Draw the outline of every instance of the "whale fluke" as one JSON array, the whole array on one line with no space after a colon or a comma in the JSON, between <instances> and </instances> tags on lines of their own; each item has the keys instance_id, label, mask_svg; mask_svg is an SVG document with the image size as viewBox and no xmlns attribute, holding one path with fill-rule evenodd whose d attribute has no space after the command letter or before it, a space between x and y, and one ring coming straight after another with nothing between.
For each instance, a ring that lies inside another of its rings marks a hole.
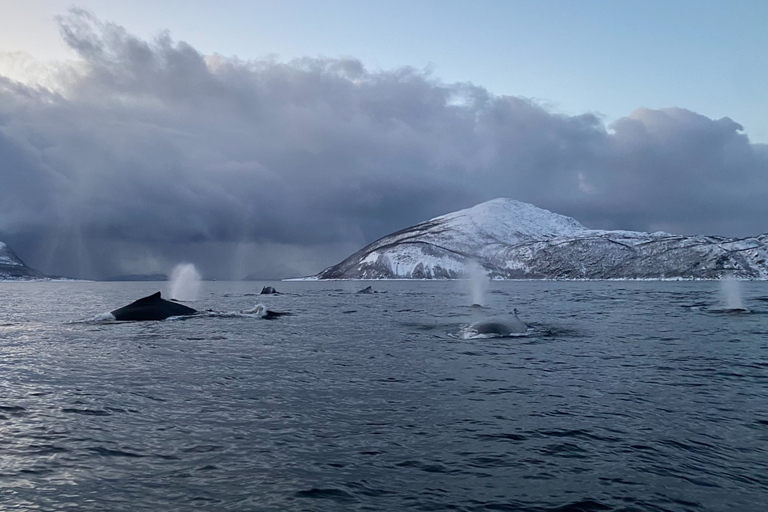
<instances>
[{"instance_id":1,"label":"whale fluke","mask_svg":"<svg viewBox=\"0 0 768 512\"><path fill-rule=\"evenodd\" d=\"M148 296L137 300L125 306L110 312L118 321L139 321L162 320L174 316L194 315L199 312L194 309L179 303L168 301L162 298L160 291Z\"/></svg>"}]
</instances>

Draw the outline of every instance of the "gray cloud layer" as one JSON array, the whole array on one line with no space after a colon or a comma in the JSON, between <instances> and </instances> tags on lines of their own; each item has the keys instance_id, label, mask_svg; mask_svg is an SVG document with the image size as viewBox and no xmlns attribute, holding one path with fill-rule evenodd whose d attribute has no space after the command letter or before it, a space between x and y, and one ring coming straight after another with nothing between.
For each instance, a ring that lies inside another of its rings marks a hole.
<instances>
[{"instance_id":1,"label":"gray cloud layer","mask_svg":"<svg viewBox=\"0 0 768 512\"><path fill-rule=\"evenodd\" d=\"M278 276L315 273L373 239L419 221L497 197L510 197L574 217L589 227L743 236L768 231L768 151L765 145L751 144L739 125L728 118L713 120L684 109L638 110L607 127L595 115L567 116L554 114L534 102L517 97L495 96L473 84L445 84L427 73L409 68L373 72L355 59L304 59L288 63L207 56L165 34L148 43L115 26L75 9L59 20L64 41L85 61L61 71L56 91L0 79L0 239L10 243L26 262L46 272L92 278L128 272L168 271L176 261L194 261L207 277L238 278L250 273Z\"/></svg>"}]
</instances>

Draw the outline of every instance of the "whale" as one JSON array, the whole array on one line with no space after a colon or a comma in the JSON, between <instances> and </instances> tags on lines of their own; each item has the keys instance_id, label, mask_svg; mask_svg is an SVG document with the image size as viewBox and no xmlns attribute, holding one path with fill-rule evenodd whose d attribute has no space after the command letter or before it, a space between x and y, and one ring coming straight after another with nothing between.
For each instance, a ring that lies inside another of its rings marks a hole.
<instances>
[{"instance_id":1,"label":"whale","mask_svg":"<svg viewBox=\"0 0 768 512\"><path fill-rule=\"evenodd\" d=\"M278 312L267 309L265 305L261 304L257 304L254 308L240 312L246 314L252 314L262 318L270 320L278 318L282 316L293 315L289 312Z\"/></svg>"},{"instance_id":2,"label":"whale","mask_svg":"<svg viewBox=\"0 0 768 512\"><path fill-rule=\"evenodd\" d=\"M174 316L195 315L198 311L185 305L163 299L159 291L153 294L135 301L127 305L109 312L118 321L145 321L162 320Z\"/></svg>"},{"instance_id":3,"label":"whale","mask_svg":"<svg viewBox=\"0 0 768 512\"><path fill-rule=\"evenodd\" d=\"M274 287L270 286L264 286L261 291L260 294L276 294L278 293L276 289Z\"/></svg>"},{"instance_id":4,"label":"whale","mask_svg":"<svg viewBox=\"0 0 768 512\"><path fill-rule=\"evenodd\" d=\"M513 309L513 317L505 319L498 319L476 322L470 325L468 331L476 335L479 334L483 335L504 336L509 336L521 334L526 334L528 327L517 315L517 309Z\"/></svg>"}]
</instances>

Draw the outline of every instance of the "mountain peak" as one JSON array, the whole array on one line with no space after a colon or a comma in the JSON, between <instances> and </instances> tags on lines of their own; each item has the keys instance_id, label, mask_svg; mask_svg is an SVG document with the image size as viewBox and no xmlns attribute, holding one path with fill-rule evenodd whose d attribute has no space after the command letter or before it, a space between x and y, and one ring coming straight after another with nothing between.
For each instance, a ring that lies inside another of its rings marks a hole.
<instances>
[{"instance_id":1,"label":"mountain peak","mask_svg":"<svg viewBox=\"0 0 768 512\"><path fill-rule=\"evenodd\" d=\"M22 267L25 265L12 250L11 248L4 243L0 241L0 264L2 265L17 266Z\"/></svg>"},{"instance_id":2,"label":"mountain peak","mask_svg":"<svg viewBox=\"0 0 768 512\"><path fill-rule=\"evenodd\" d=\"M0 281L10 280L40 279L45 277L42 273L26 266L18 257L10 247L4 243L0 241Z\"/></svg>"},{"instance_id":3,"label":"mountain peak","mask_svg":"<svg viewBox=\"0 0 768 512\"><path fill-rule=\"evenodd\" d=\"M484 234L508 243L514 243L527 239L545 239L558 236L570 236L582 232L587 229L575 219L546 210L527 203L507 198L499 198L481 203L473 207L461 210L431 219L430 223L437 222L468 235L474 234L479 235Z\"/></svg>"},{"instance_id":4,"label":"mountain peak","mask_svg":"<svg viewBox=\"0 0 768 512\"><path fill-rule=\"evenodd\" d=\"M318 279L375 279L379 278L418 279L455 278L465 276L469 262L480 265L488 276L499 279L534 278L561 279L718 279L727 271L741 278L768 279L768 235L744 239L699 236L687 237L658 232L609 231L588 229L572 218L551 212L530 204L506 198L498 198L478 205L434 218L385 236L317 275Z\"/></svg>"}]
</instances>

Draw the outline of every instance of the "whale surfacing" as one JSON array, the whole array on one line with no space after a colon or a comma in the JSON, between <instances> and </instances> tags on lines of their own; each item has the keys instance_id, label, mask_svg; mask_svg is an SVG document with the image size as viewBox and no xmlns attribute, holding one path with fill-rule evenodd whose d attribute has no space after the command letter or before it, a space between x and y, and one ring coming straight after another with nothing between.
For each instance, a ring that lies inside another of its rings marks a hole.
<instances>
[{"instance_id":1,"label":"whale surfacing","mask_svg":"<svg viewBox=\"0 0 768 512\"><path fill-rule=\"evenodd\" d=\"M293 315L289 312L279 312L268 310L265 305L261 304L257 304L254 308L247 310L241 312L244 314L250 314L255 315L258 317L270 320L278 318L284 316Z\"/></svg>"},{"instance_id":2,"label":"whale surfacing","mask_svg":"<svg viewBox=\"0 0 768 512\"><path fill-rule=\"evenodd\" d=\"M503 337L526 334L528 327L517 315L517 311L515 308L512 318L501 320L493 320L476 322L470 325L468 331L474 335L495 336Z\"/></svg>"},{"instance_id":3,"label":"whale surfacing","mask_svg":"<svg viewBox=\"0 0 768 512\"><path fill-rule=\"evenodd\" d=\"M157 292L149 296L139 299L134 302L110 312L117 321L143 321L162 320L174 316L181 316L198 314L197 310L178 303L165 300L161 296L161 292Z\"/></svg>"}]
</instances>

